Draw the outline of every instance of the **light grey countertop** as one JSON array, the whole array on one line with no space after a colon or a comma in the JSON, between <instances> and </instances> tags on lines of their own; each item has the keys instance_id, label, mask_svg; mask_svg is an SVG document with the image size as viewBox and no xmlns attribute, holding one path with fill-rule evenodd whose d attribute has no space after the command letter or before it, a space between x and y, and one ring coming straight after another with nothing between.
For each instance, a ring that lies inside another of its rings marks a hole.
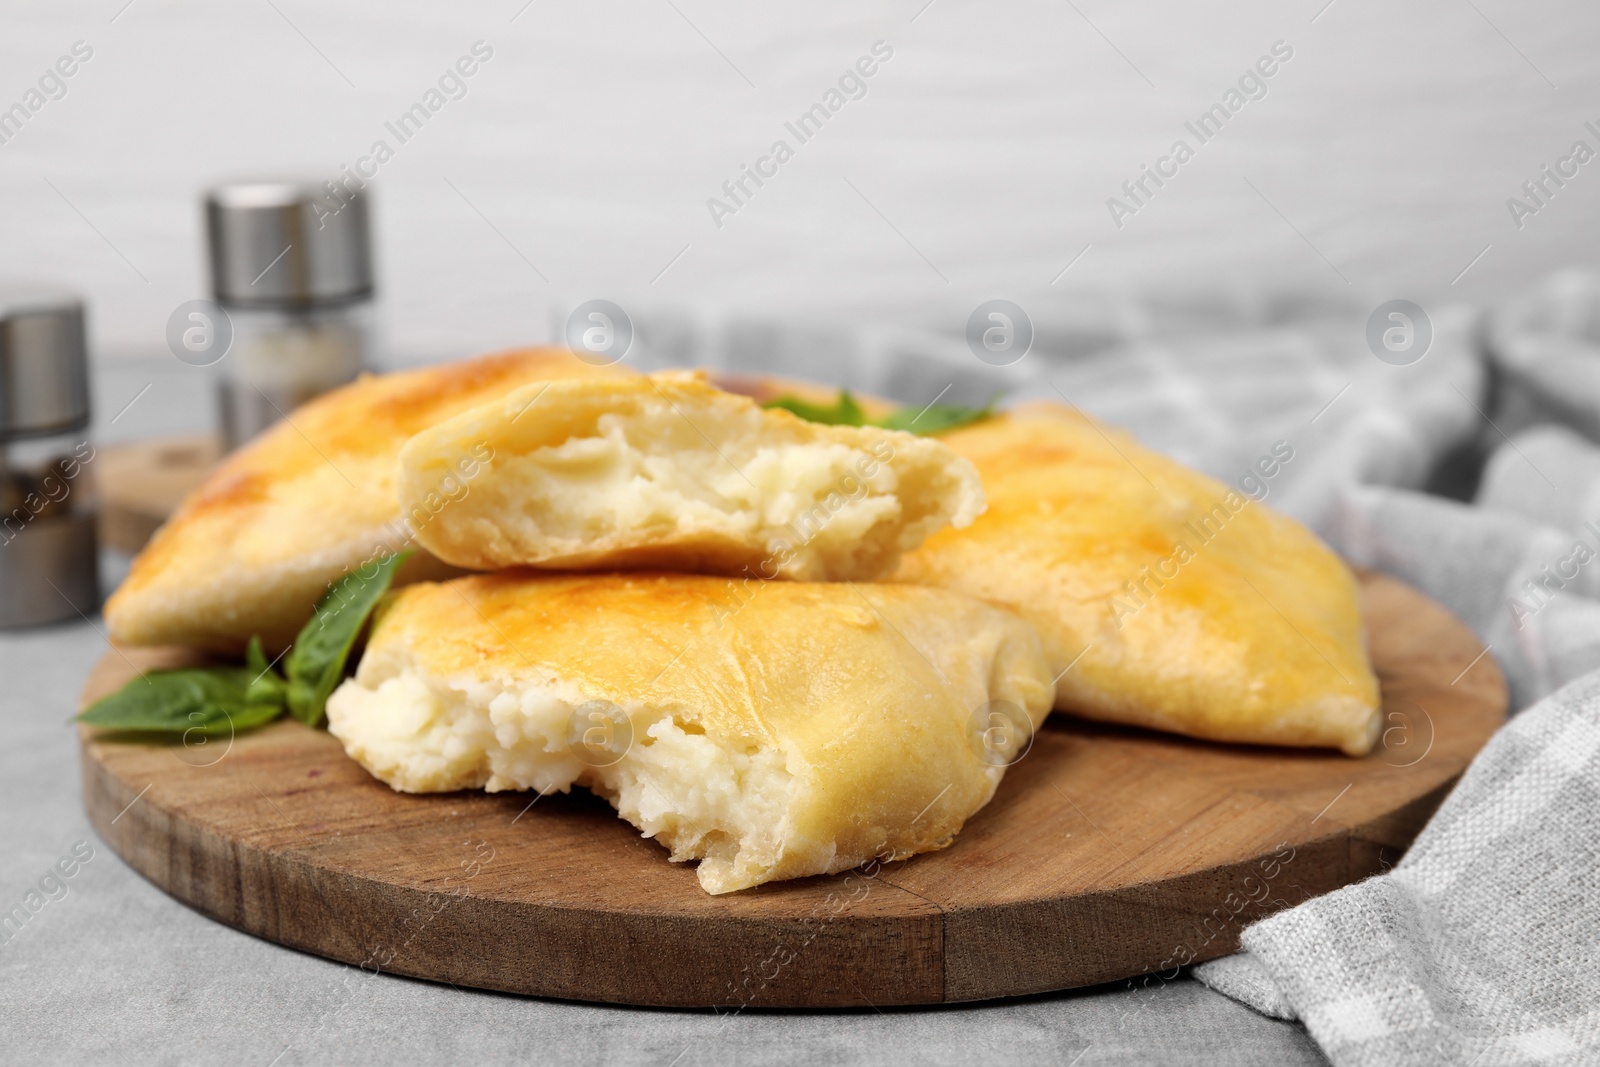
<instances>
[{"instance_id":1,"label":"light grey countertop","mask_svg":"<svg viewBox=\"0 0 1600 1067\"><path fill-rule=\"evenodd\" d=\"M80 805L77 732L67 723L85 675L105 649L97 620L0 635L0 718L9 741L0 752L0 907L10 909L81 841L94 853L12 939L0 946L0 1060L13 1063L290 1065L472 1061L481 1064L562 1062L657 1065L786 1063L963 1064L991 1060L1090 1067L1109 1063L1312 1064L1325 1062L1300 1025L1267 1019L1186 977L1142 992L1122 985L956 1008L804 1013L750 1012L732 1017L692 1011L620 1008L501 995L362 971L270 943L221 925L168 897L122 862L92 831Z\"/></svg>"}]
</instances>

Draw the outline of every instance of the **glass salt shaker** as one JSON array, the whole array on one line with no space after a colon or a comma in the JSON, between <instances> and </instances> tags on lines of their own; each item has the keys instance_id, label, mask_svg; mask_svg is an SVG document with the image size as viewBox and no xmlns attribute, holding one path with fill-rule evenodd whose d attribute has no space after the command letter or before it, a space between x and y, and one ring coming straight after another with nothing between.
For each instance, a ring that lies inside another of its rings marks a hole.
<instances>
[{"instance_id":1,"label":"glass salt shaker","mask_svg":"<svg viewBox=\"0 0 1600 1067\"><path fill-rule=\"evenodd\" d=\"M212 293L232 322L232 345L221 364L220 401L222 432L230 450L289 414L294 407L351 380L369 365L374 316L367 192L326 192L310 184L291 182L245 182L218 186L208 191L205 201Z\"/></svg>"},{"instance_id":2,"label":"glass salt shaker","mask_svg":"<svg viewBox=\"0 0 1600 1067\"><path fill-rule=\"evenodd\" d=\"M95 451L88 438L90 412L83 303L75 296L55 290L0 289L0 628L34 626L93 615L99 608L96 520L98 511L93 476Z\"/></svg>"}]
</instances>

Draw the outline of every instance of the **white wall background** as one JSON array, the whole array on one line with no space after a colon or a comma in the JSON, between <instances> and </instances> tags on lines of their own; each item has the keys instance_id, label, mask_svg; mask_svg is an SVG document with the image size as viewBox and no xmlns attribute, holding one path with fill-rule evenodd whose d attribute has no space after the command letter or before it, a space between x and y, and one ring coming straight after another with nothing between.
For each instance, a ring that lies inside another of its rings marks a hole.
<instances>
[{"instance_id":1,"label":"white wall background","mask_svg":"<svg viewBox=\"0 0 1600 1067\"><path fill-rule=\"evenodd\" d=\"M549 336L550 308L601 295L638 308L688 306L745 314L937 312L958 324L978 299L1005 295L1037 308L1087 293L1324 288L1362 299L1492 299L1558 266L1594 259L1600 162L1592 163L1519 231L1504 203L1529 178L1600 124L1600 6L1575 0L1378 0L973 2L740 4L702 0L453 0L344 0L6 0L0 10L0 108L14 102L78 39L94 47L94 58L0 152L0 276L67 283L88 294L101 352L156 352L171 308L203 292L197 190L217 177L333 172L356 158L477 39L495 56L376 179L380 277L391 342L401 359L433 358ZM1104 202L1280 38L1295 57L1137 216L1115 229ZM704 203L881 38L895 58L720 231Z\"/></svg>"}]
</instances>

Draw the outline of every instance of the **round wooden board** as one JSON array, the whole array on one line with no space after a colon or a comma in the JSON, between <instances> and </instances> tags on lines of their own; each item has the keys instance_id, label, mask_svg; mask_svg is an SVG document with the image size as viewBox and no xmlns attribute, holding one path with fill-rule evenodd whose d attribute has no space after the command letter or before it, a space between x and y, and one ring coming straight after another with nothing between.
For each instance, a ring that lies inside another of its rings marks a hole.
<instances>
[{"instance_id":1,"label":"round wooden board","mask_svg":"<svg viewBox=\"0 0 1600 1067\"><path fill-rule=\"evenodd\" d=\"M367 775L327 733L287 721L209 745L153 744L82 731L83 796L91 822L118 854L160 887L209 916L273 941L376 970L526 994L645 1005L752 1007L859 1007L968 1001L1091 985L1231 953L1242 927L1260 916L1383 870L1399 856L1503 718L1507 693L1496 665L1469 631L1440 607L1392 578L1362 575L1362 595L1387 715L1386 743L1369 757L1212 744L1052 716L1028 753L948 849L864 873L788 881L716 898L702 892L693 874L583 791L531 801L529 794L400 795ZM181 653L112 649L87 682L85 702L112 690L141 669L181 662Z\"/></svg>"}]
</instances>

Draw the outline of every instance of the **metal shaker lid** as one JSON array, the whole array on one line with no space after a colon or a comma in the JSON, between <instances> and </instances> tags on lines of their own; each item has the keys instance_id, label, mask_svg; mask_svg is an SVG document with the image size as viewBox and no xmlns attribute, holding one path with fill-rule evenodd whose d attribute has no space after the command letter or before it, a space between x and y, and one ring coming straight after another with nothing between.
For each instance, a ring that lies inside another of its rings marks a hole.
<instances>
[{"instance_id":1,"label":"metal shaker lid","mask_svg":"<svg viewBox=\"0 0 1600 1067\"><path fill-rule=\"evenodd\" d=\"M0 441L75 430L88 425L90 413L83 302L71 293L42 289L0 289Z\"/></svg>"},{"instance_id":2,"label":"metal shaker lid","mask_svg":"<svg viewBox=\"0 0 1600 1067\"><path fill-rule=\"evenodd\" d=\"M216 186L206 193L205 204L213 298L226 305L261 308L303 308L334 305L370 298L373 290L366 194L339 189L337 195L307 182L243 182Z\"/></svg>"}]
</instances>

